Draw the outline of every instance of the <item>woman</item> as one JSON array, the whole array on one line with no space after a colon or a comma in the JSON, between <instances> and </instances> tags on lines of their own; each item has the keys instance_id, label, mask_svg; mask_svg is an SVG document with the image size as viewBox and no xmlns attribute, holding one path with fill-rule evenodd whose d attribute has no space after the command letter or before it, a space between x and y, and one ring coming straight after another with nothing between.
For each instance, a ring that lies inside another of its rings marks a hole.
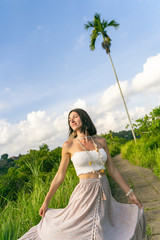
<instances>
[{"instance_id":1,"label":"woman","mask_svg":"<svg viewBox=\"0 0 160 240\"><path fill-rule=\"evenodd\" d=\"M96 135L97 131L88 114L83 109L75 109L69 112L68 119L70 137L63 145L62 150L62 159L58 170L51 184L50 188L38 213L43 217L39 224L31 228L20 240L73 240L140 240L144 238L146 229L144 213L141 203L133 192L129 187L114 164L109 153L107 144L105 139ZM79 183L74 190L71 196L67 207L63 209L48 209L47 207L51 199L62 182L63 182L70 159L72 160L77 174L79 178ZM105 171L105 164L110 175L119 185L133 204L123 204L118 202L112 197Z\"/></svg>"}]
</instances>

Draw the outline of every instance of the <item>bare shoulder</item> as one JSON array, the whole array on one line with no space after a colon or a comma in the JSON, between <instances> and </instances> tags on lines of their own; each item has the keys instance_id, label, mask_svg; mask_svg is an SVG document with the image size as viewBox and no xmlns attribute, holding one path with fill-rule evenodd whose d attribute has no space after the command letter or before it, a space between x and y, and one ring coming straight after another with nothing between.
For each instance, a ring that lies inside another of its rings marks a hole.
<instances>
[{"instance_id":1,"label":"bare shoulder","mask_svg":"<svg viewBox=\"0 0 160 240\"><path fill-rule=\"evenodd\" d=\"M70 152L71 147L73 146L73 141L75 140L69 140L65 141L63 145L62 150L66 152Z\"/></svg>"}]
</instances>

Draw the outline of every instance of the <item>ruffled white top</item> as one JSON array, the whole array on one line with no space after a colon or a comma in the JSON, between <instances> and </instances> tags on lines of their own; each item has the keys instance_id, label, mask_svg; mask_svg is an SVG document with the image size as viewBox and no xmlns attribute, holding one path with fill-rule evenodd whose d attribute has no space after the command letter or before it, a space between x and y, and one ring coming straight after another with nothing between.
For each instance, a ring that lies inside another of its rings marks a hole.
<instances>
[{"instance_id":1,"label":"ruffled white top","mask_svg":"<svg viewBox=\"0 0 160 240\"><path fill-rule=\"evenodd\" d=\"M89 157L86 151L82 151L76 152L74 153L71 159L75 168L77 175L77 176L81 174L89 173L95 171L101 170L101 169L105 170L105 165L104 165L107 160L107 155L104 149L102 147L99 151L102 157L101 160L98 157L98 152L95 150L88 151L90 155L91 155L94 160L91 165L89 165L89 161L90 161Z\"/></svg>"}]
</instances>

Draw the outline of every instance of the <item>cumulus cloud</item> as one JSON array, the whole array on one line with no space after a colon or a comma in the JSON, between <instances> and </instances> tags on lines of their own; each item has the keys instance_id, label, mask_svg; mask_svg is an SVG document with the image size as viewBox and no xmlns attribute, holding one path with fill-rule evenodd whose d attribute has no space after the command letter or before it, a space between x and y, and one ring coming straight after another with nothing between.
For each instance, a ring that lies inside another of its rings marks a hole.
<instances>
[{"instance_id":1,"label":"cumulus cloud","mask_svg":"<svg viewBox=\"0 0 160 240\"><path fill-rule=\"evenodd\" d=\"M87 106L85 100L79 98L73 105L73 106L70 107L70 109L79 108L83 108L81 109L87 110Z\"/></svg>"},{"instance_id":2,"label":"cumulus cloud","mask_svg":"<svg viewBox=\"0 0 160 240\"><path fill-rule=\"evenodd\" d=\"M3 146L6 144L8 144L8 142L12 142L12 140L18 136L20 132L19 130L18 132L17 125L13 125L9 123L4 120L0 120L0 131L1 135L0 140L0 145Z\"/></svg>"},{"instance_id":3,"label":"cumulus cloud","mask_svg":"<svg viewBox=\"0 0 160 240\"><path fill-rule=\"evenodd\" d=\"M128 123L127 115L125 111L117 83L104 90L102 97L98 100L96 105L88 105L85 99L77 99L73 105L69 107L69 111L57 116L54 114L49 114L45 111L40 111L28 113L25 121L21 121L17 124L12 124L4 120L0 120L0 154L7 152L8 154L15 155L21 153L25 153L30 149L38 149L39 146L44 143L48 144L50 148L53 148L63 144L67 137L68 128L67 123L68 112L74 108L83 108L88 112L96 126L99 134L100 133L108 132L109 130L116 131L123 130ZM160 53L157 56L148 58L143 68L143 71L135 76L131 82L127 81L121 81L120 84L129 110L130 116L133 121L149 112L160 103L160 97L159 93L160 87L160 69L159 71Z\"/></svg>"},{"instance_id":4,"label":"cumulus cloud","mask_svg":"<svg viewBox=\"0 0 160 240\"><path fill-rule=\"evenodd\" d=\"M132 85L134 92L142 92L140 91L151 93L160 91L160 54L156 55L158 56L155 56L148 58L146 62L143 66L143 70L142 72L137 74L133 80L132 83Z\"/></svg>"},{"instance_id":5,"label":"cumulus cloud","mask_svg":"<svg viewBox=\"0 0 160 240\"><path fill-rule=\"evenodd\" d=\"M0 142L1 150L0 155L6 152L12 155L26 152L30 149L37 148L44 143L46 143L53 147L57 147L58 145L62 144L61 139L66 139L67 127L67 114L66 112L61 116L56 117L53 115L48 116L45 111L38 111L36 112L32 112L27 115L27 119L25 121L21 121L17 124L11 124L3 120L0 121L0 129L1 135Z\"/></svg>"},{"instance_id":6,"label":"cumulus cloud","mask_svg":"<svg viewBox=\"0 0 160 240\"><path fill-rule=\"evenodd\" d=\"M100 104L101 108L100 107L99 112L106 110L106 111L111 110L114 106L115 108L122 104L122 102L119 88L117 83L115 83L115 84L111 86L107 89L104 92L100 100ZM121 81L120 84L123 94L124 95L127 97L129 93L128 81Z\"/></svg>"}]
</instances>

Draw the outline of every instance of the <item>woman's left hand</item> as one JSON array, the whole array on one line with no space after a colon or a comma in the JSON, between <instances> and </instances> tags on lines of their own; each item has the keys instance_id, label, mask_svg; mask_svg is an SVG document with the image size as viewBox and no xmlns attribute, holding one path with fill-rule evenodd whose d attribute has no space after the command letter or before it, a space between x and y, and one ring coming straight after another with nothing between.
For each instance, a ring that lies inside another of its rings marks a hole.
<instances>
[{"instance_id":1,"label":"woman's left hand","mask_svg":"<svg viewBox=\"0 0 160 240\"><path fill-rule=\"evenodd\" d=\"M142 209L142 205L141 205L140 201L133 192L131 192L128 197L129 199L133 204L137 204L139 207L140 208Z\"/></svg>"}]
</instances>

